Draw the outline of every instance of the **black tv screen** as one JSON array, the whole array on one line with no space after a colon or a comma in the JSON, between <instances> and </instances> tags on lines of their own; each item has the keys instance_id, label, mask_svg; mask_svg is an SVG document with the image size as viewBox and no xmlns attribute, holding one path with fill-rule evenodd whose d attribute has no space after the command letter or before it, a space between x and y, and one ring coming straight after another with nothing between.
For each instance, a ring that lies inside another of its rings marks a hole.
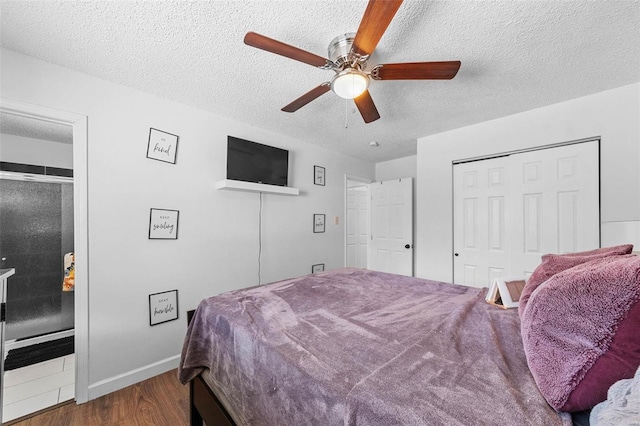
<instances>
[{"instance_id":1,"label":"black tv screen","mask_svg":"<svg viewBox=\"0 0 640 426\"><path fill-rule=\"evenodd\" d=\"M227 179L273 185L284 186L286 187L288 183L288 151L283 149L269 146L234 137L228 135L227 164Z\"/></svg>"}]
</instances>

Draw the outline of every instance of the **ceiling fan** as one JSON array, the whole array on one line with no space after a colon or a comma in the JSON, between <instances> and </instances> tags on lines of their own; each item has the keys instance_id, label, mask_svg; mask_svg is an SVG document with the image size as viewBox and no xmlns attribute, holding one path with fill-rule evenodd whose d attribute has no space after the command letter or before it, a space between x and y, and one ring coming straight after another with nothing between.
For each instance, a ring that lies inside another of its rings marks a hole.
<instances>
[{"instance_id":1,"label":"ceiling fan","mask_svg":"<svg viewBox=\"0 0 640 426\"><path fill-rule=\"evenodd\" d=\"M245 44L299 61L323 69L335 71L332 80L322 83L281 109L286 112L294 112L332 89L339 96L346 99L353 99L366 124L381 118L368 90L370 80L417 80L452 79L460 69L461 61L396 63L375 65L370 71L365 71L367 61L402 3L402 0L370 0L364 14L357 32L338 35L328 46L328 59L304 50L253 32L248 32L243 40Z\"/></svg>"}]
</instances>

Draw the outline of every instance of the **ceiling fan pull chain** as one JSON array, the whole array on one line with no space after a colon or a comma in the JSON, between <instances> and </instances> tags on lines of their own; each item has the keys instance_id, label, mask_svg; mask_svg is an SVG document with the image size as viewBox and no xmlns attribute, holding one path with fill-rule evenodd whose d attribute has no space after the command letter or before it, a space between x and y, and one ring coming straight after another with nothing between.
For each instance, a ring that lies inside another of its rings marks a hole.
<instances>
[{"instance_id":1,"label":"ceiling fan pull chain","mask_svg":"<svg viewBox=\"0 0 640 426\"><path fill-rule=\"evenodd\" d=\"M348 129L348 99L345 99L345 129Z\"/></svg>"}]
</instances>

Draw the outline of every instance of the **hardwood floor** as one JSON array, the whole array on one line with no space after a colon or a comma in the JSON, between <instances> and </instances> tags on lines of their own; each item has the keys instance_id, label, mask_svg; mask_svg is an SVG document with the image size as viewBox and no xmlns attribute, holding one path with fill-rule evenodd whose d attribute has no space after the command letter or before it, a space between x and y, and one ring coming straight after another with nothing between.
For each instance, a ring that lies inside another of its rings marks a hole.
<instances>
[{"instance_id":1,"label":"hardwood floor","mask_svg":"<svg viewBox=\"0 0 640 426\"><path fill-rule=\"evenodd\" d=\"M143 426L151 425L158 426L176 426L188 424L189 403L188 386L181 385L177 378L177 370L173 370L161 375L80 405L73 403L67 404L19 422L12 425L19 426L65 425L74 426L122 425Z\"/></svg>"}]
</instances>

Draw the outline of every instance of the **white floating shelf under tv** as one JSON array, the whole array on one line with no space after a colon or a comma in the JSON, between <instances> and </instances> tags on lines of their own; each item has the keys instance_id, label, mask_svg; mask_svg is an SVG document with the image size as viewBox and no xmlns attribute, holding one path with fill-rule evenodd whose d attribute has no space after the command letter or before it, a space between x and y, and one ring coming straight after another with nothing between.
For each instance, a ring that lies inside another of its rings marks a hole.
<instances>
[{"instance_id":1,"label":"white floating shelf under tv","mask_svg":"<svg viewBox=\"0 0 640 426\"><path fill-rule=\"evenodd\" d=\"M299 189L297 188L287 187L274 185L262 184L256 183L226 179L221 181L217 182L216 187L218 189L257 192L270 193L286 195L299 195Z\"/></svg>"}]
</instances>

